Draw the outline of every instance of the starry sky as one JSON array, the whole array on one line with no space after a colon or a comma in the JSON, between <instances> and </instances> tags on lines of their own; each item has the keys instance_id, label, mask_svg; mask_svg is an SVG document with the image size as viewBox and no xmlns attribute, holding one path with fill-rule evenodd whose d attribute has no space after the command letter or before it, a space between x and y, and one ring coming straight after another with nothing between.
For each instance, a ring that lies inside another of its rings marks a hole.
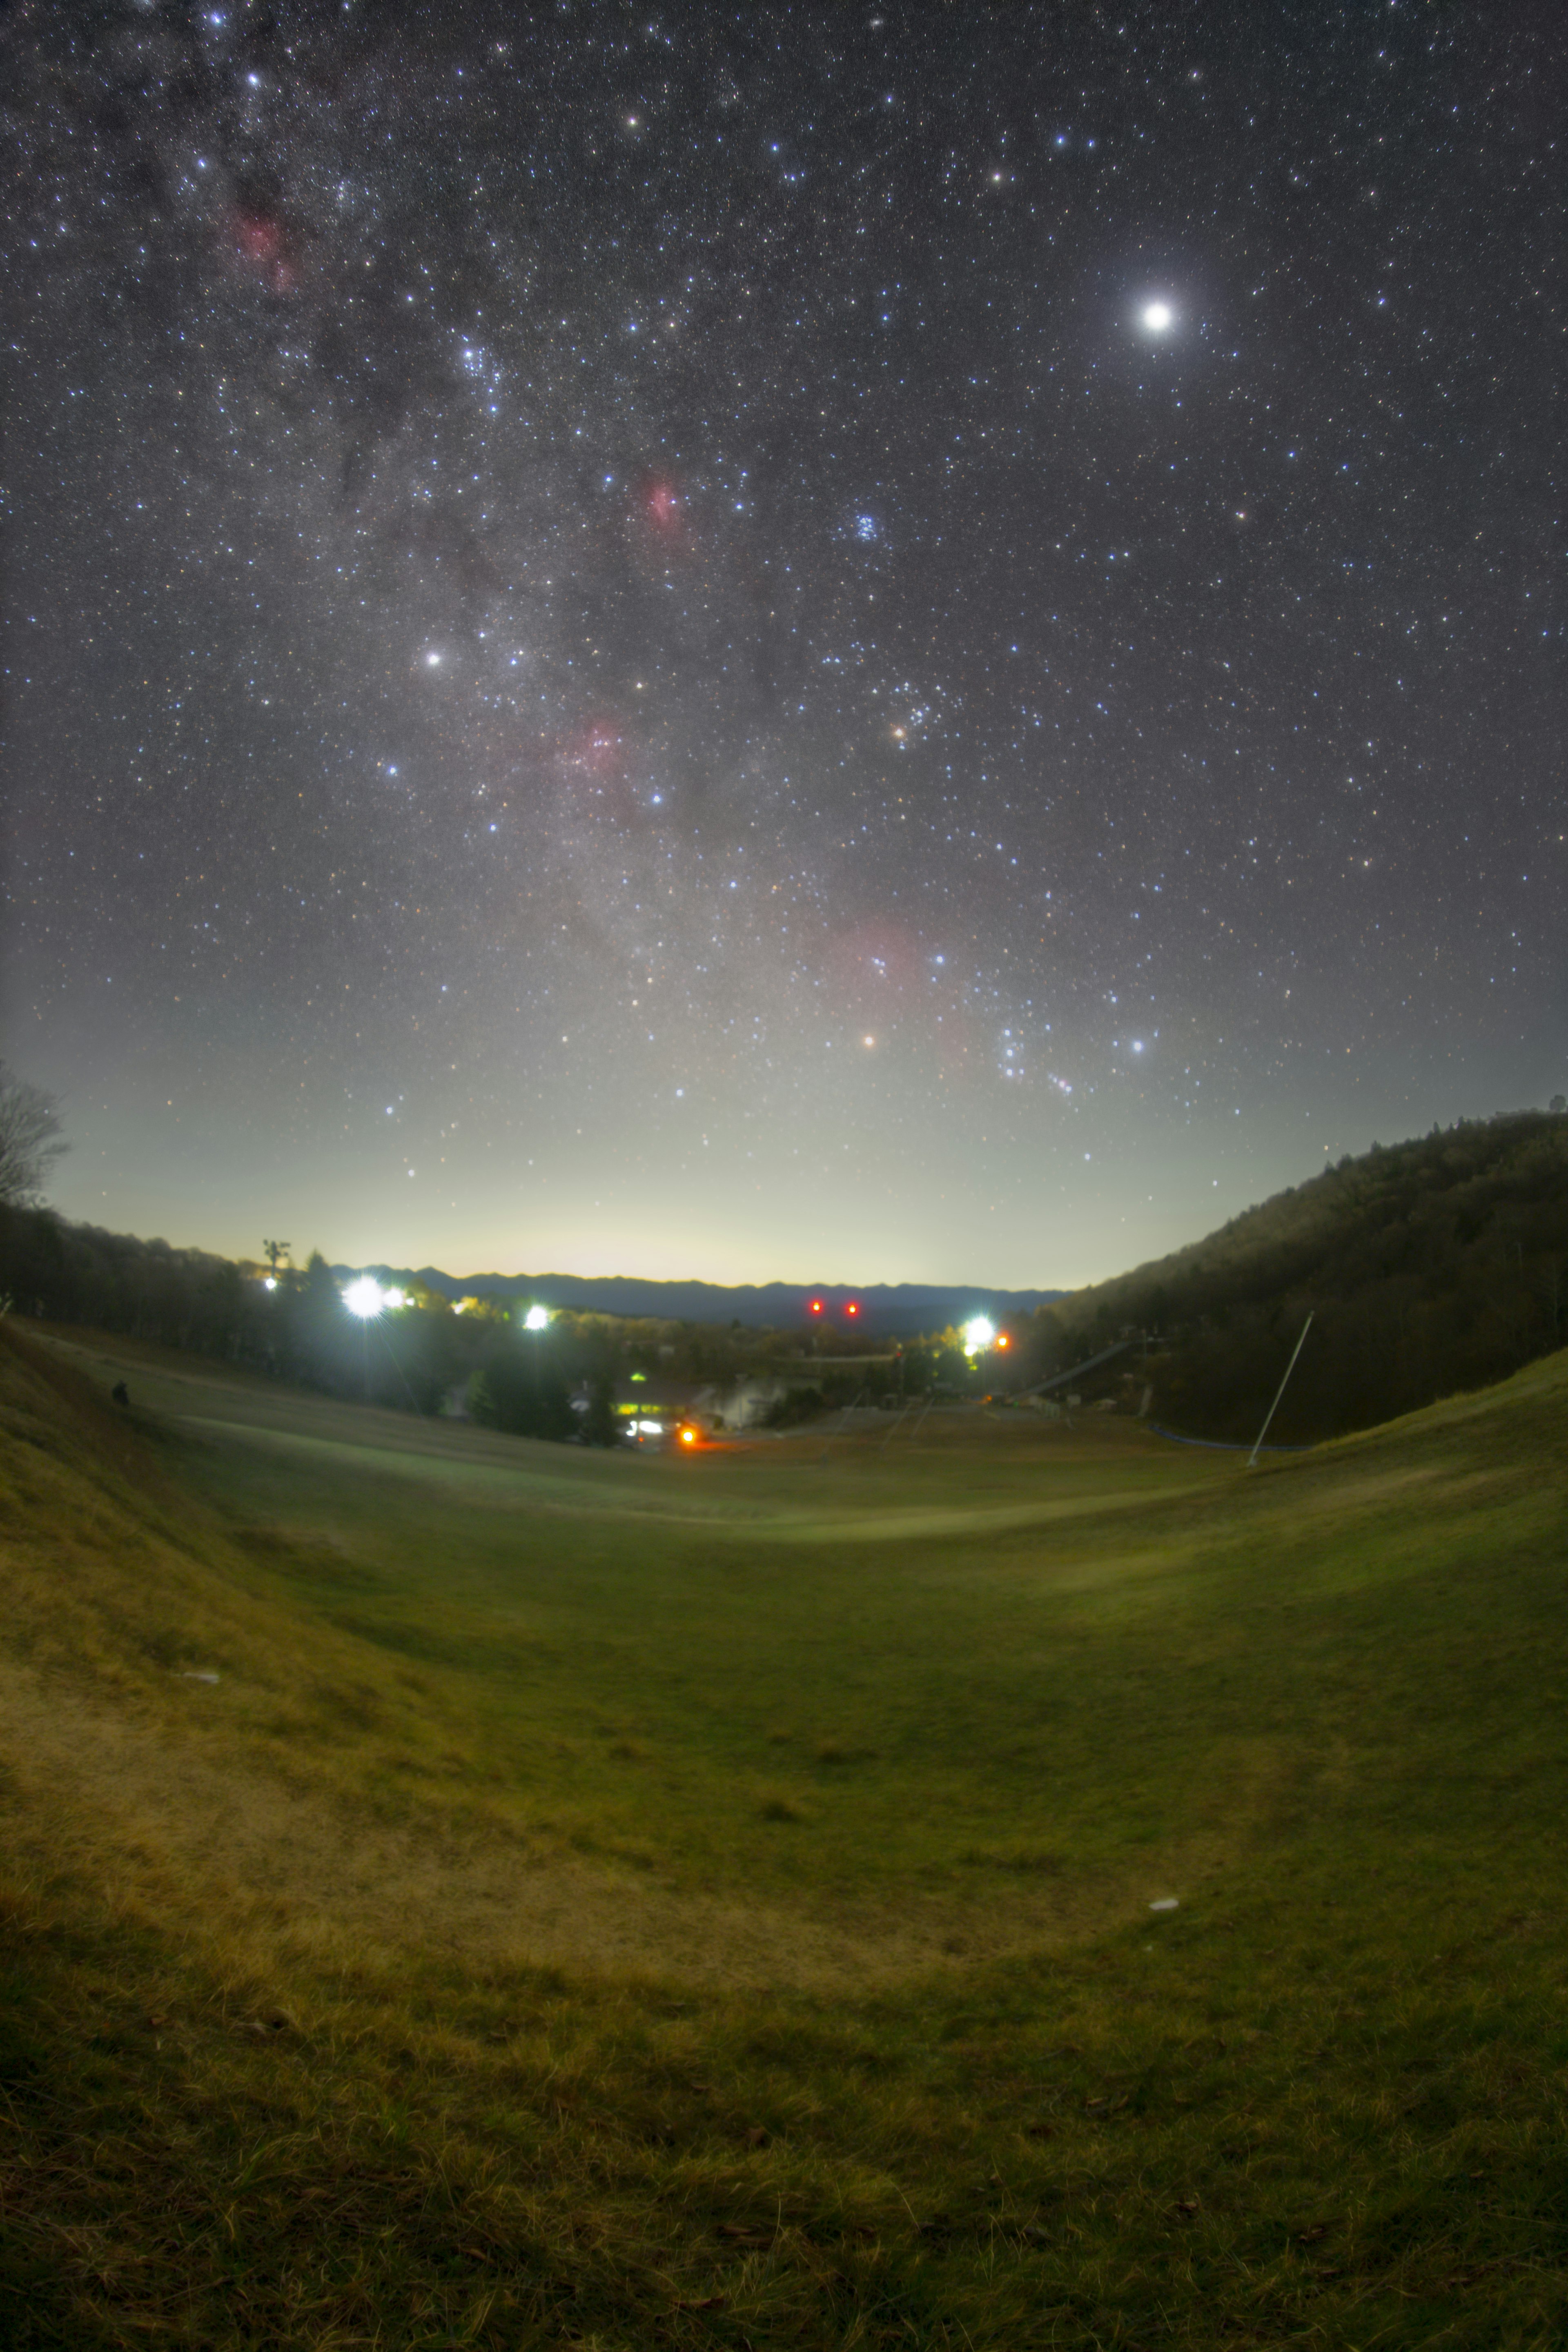
<instances>
[{"instance_id":1,"label":"starry sky","mask_svg":"<svg viewBox=\"0 0 1568 2352\"><path fill-rule=\"evenodd\" d=\"M0 1046L21 1074L60 1093L74 1149L54 1189L66 1214L249 1256L271 1235L348 1262L752 1279L1078 1284L1163 1252L1350 1150L1547 1097L1568 1084L1568 799L1563 778L1565 26L1557 0L1162 0L1123 6L221 5L33 4L11 11L3 67L16 170L2 199L8 352L5 932Z\"/></svg>"}]
</instances>

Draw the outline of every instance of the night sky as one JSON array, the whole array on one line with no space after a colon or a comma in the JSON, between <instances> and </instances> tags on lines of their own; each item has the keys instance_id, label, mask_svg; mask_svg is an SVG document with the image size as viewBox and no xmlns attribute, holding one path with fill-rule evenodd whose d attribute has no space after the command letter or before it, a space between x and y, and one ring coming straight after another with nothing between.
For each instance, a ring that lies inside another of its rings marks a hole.
<instances>
[{"instance_id":1,"label":"night sky","mask_svg":"<svg viewBox=\"0 0 1568 2352\"><path fill-rule=\"evenodd\" d=\"M68 1215L251 1256L271 1234L351 1262L762 1278L1073 1284L1155 1255L1342 1154L1568 1087L1568 804L1563 761L1568 21L1555 0L1012 7L42 5L10 14L2 67L17 166L3 196L9 368L5 1054L62 1097L74 1148L54 1191Z\"/></svg>"}]
</instances>

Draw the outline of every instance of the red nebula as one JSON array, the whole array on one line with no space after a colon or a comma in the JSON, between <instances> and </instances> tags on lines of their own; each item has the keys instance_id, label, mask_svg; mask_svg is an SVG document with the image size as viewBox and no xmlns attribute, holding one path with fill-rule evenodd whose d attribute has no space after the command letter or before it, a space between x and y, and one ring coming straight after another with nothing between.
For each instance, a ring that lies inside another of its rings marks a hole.
<instances>
[{"instance_id":1,"label":"red nebula","mask_svg":"<svg viewBox=\"0 0 1568 2352\"><path fill-rule=\"evenodd\" d=\"M279 223L263 215L241 214L237 218L236 227L237 243L243 257L256 263L268 262L276 257L281 250L282 236Z\"/></svg>"},{"instance_id":2,"label":"red nebula","mask_svg":"<svg viewBox=\"0 0 1568 2352\"><path fill-rule=\"evenodd\" d=\"M232 217L233 246L239 259L259 276L269 290L278 293L291 292L296 283L296 272L282 224L275 216L258 211L240 211Z\"/></svg>"},{"instance_id":3,"label":"red nebula","mask_svg":"<svg viewBox=\"0 0 1568 2352\"><path fill-rule=\"evenodd\" d=\"M647 821L627 772L627 762L637 746L628 741L622 721L613 716L587 719L558 741L556 759L560 785L579 806L595 806L601 814L624 829L636 829Z\"/></svg>"},{"instance_id":4,"label":"red nebula","mask_svg":"<svg viewBox=\"0 0 1568 2352\"><path fill-rule=\"evenodd\" d=\"M623 735L619 724L612 719L592 720L575 731L567 740L563 748L566 762L572 768L598 776L612 772L618 767L623 746Z\"/></svg>"},{"instance_id":5,"label":"red nebula","mask_svg":"<svg viewBox=\"0 0 1568 2352\"><path fill-rule=\"evenodd\" d=\"M644 509L649 520L657 530L665 534L673 534L679 526L681 501L673 485L667 480L656 479L647 486L643 496Z\"/></svg>"}]
</instances>

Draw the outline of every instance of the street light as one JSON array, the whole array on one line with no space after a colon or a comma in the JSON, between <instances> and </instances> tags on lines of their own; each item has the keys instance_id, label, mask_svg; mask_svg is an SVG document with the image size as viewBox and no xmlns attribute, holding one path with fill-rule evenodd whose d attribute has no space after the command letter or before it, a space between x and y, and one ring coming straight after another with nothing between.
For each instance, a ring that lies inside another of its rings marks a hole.
<instances>
[{"instance_id":1,"label":"street light","mask_svg":"<svg viewBox=\"0 0 1568 2352\"><path fill-rule=\"evenodd\" d=\"M397 1294L384 1293L374 1276L365 1274L348 1285L343 1293L343 1303L351 1314L360 1320L362 1330L362 1371L364 1400L369 1402L368 1332L370 1321L379 1317L384 1307Z\"/></svg>"}]
</instances>

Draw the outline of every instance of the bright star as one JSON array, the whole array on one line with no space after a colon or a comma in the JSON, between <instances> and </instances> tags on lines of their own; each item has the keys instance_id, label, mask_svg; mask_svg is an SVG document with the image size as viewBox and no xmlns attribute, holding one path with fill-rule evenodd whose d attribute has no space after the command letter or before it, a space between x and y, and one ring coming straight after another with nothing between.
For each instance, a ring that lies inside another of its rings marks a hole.
<instances>
[{"instance_id":1,"label":"bright star","mask_svg":"<svg viewBox=\"0 0 1568 2352\"><path fill-rule=\"evenodd\" d=\"M1163 301L1154 301L1145 307L1142 313L1142 323L1152 333L1163 333L1173 325L1174 314L1172 307Z\"/></svg>"}]
</instances>

